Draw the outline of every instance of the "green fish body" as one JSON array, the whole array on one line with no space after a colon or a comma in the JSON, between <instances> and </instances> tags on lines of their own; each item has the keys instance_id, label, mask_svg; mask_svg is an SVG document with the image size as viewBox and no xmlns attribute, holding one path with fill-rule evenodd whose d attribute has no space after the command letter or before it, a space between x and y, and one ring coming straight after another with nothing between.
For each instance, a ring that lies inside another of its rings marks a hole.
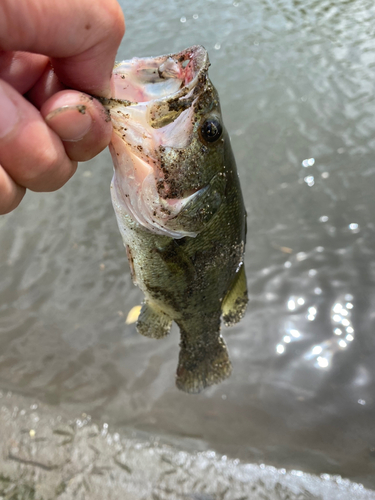
<instances>
[{"instance_id":1,"label":"green fish body","mask_svg":"<svg viewBox=\"0 0 375 500\"><path fill-rule=\"evenodd\" d=\"M246 213L231 145L223 124L217 92L208 78L209 63L207 53L203 47L194 46L178 54L126 61L117 65L114 72L115 90L114 98L105 100L104 105L110 110L114 131L110 148L115 168L111 189L113 205L128 257L134 283L140 287L145 297L137 324L138 332L151 338L161 338L168 334L173 320L179 326L181 335L180 350L176 382L178 388L190 393L198 393L204 388L221 381L231 374L231 366L226 345L220 333L221 317L226 325L232 325L242 318L248 301L245 272L243 263L246 233Z\"/></svg>"}]
</instances>

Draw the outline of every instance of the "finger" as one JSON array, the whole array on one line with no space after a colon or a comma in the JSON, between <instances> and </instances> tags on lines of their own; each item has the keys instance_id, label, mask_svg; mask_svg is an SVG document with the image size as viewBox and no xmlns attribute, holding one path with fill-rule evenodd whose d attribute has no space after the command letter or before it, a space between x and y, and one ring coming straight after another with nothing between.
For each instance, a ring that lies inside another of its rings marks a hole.
<instances>
[{"instance_id":1,"label":"finger","mask_svg":"<svg viewBox=\"0 0 375 500\"><path fill-rule=\"evenodd\" d=\"M34 54L23 52L11 52L6 52L0 53L0 78L8 83L16 89L20 94L24 94L35 85L35 84L40 78L49 62L49 57L39 54Z\"/></svg>"},{"instance_id":2,"label":"finger","mask_svg":"<svg viewBox=\"0 0 375 500\"><path fill-rule=\"evenodd\" d=\"M52 64L60 80L69 87L100 95L107 95L110 90L110 77L114 62L117 49L123 35L125 27L122 11L116 0L65 0L61 2L52 2L48 0L1 0L0 5L0 50L19 50L43 54L52 58Z\"/></svg>"},{"instance_id":3,"label":"finger","mask_svg":"<svg viewBox=\"0 0 375 500\"><path fill-rule=\"evenodd\" d=\"M75 172L77 164L69 159L59 138L47 125L40 114L31 103L27 101L10 86L6 82L0 81L0 163L9 176L13 179L15 183L35 191L52 191L62 186Z\"/></svg>"},{"instance_id":4,"label":"finger","mask_svg":"<svg viewBox=\"0 0 375 500\"><path fill-rule=\"evenodd\" d=\"M18 206L22 199L26 191L24 187L17 185L4 169L0 165L0 191L1 195L0 200L0 215L6 214L13 210Z\"/></svg>"},{"instance_id":5,"label":"finger","mask_svg":"<svg viewBox=\"0 0 375 500\"><path fill-rule=\"evenodd\" d=\"M49 100L45 102L41 109L41 113L49 127L64 141L64 145L66 152L71 159L77 161L85 161L95 156L105 148L110 142L112 131L112 126L109 114L97 100L87 95L77 91L69 90L65 90L54 95Z\"/></svg>"},{"instance_id":6,"label":"finger","mask_svg":"<svg viewBox=\"0 0 375 500\"><path fill-rule=\"evenodd\" d=\"M32 88L28 91L26 95L27 99L35 105L39 109L41 108L45 101L58 92L66 89L66 86L61 83L58 79L54 71L49 63L45 68L42 74L39 79Z\"/></svg>"}]
</instances>

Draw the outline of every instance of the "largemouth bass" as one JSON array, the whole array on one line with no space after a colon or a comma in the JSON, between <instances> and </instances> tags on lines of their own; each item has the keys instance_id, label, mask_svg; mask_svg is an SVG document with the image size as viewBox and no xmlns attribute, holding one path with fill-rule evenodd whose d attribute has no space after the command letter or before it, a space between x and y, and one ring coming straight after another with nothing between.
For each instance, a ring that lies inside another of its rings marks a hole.
<instances>
[{"instance_id":1,"label":"largemouth bass","mask_svg":"<svg viewBox=\"0 0 375 500\"><path fill-rule=\"evenodd\" d=\"M223 124L218 95L208 76L209 59L206 50L200 46L194 46L179 53L152 58L136 58L116 64L114 71L114 94L112 99L102 99L103 104L110 110L114 131L110 147L114 165L114 174L111 186L112 200L119 228L126 248L134 283L143 291L145 298L137 324L138 332L148 337L161 338L168 334L173 320L179 326L181 335L180 350L176 382L178 388L190 393L197 393L207 386L220 382L231 374L231 366L226 345L220 333L221 316L227 326L239 321L244 313L248 299L245 272L243 263L246 231L246 215L238 177L229 139Z\"/></svg>"}]
</instances>

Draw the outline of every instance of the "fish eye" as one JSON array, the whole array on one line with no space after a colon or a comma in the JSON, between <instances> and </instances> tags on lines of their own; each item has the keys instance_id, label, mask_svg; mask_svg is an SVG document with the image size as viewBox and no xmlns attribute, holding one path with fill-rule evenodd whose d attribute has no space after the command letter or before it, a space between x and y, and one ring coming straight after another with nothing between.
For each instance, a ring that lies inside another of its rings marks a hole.
<instances>
[{"instance_id":1,"label":"fish eye","mask_svg":"<svg viewBox=\"0 0 375 500\"><path fill-rule=\"evenodd\" d=\"M201 125L200 132L202 137L206 142L211 143L215 142L221 137L222 133L222 126L220 122L217 118L209 118L204 121L202 127Z\"/></svg>"}]
</instances>

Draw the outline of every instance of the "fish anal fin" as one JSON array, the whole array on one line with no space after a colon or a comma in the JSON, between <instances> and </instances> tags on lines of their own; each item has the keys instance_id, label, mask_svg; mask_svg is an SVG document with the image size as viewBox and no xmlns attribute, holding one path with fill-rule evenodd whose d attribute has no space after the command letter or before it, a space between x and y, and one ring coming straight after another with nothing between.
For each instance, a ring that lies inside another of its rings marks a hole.
<instances>
[{"instance_id":1,"label":"fish anal fin","mask_svg":"<svg viewBox=\"0 0 375 500\"><path fill-rule=\"evenodd\" d=\"M230 376L232 368L225 342L221 337L218 337L217 342L213 343L207 348L198 348L192 349L181 346L179 358L179 364L177 369L176 386L181 390L188 393L199 393L206 387L219 383Z\"/></svg>"},{"instance_id":2,"label":"fish anal fin","mask_svg":"<svg viewBox=\"0 0 375 500\"><path fill-rule=\"evenodd\" d=\"M149 301L145 301L142 306L142 308L136 324L137 331L144 336L158 339L166 336L169 332L171 327L172 321L170 317L165 313L157 306Z\"/></svg>"},{"instance_id":3,"label":"fish anal fin","mask_svg":"<svg viewBox=\"0 0 375 500\"><path fill-rule=\"evenodd\" d=\"M222 303L222 316L225 326L231 326L240 321L244 315L248 300L246 276L244 265L242 264L229 290Z\"/></svg>"}]
</instances>

